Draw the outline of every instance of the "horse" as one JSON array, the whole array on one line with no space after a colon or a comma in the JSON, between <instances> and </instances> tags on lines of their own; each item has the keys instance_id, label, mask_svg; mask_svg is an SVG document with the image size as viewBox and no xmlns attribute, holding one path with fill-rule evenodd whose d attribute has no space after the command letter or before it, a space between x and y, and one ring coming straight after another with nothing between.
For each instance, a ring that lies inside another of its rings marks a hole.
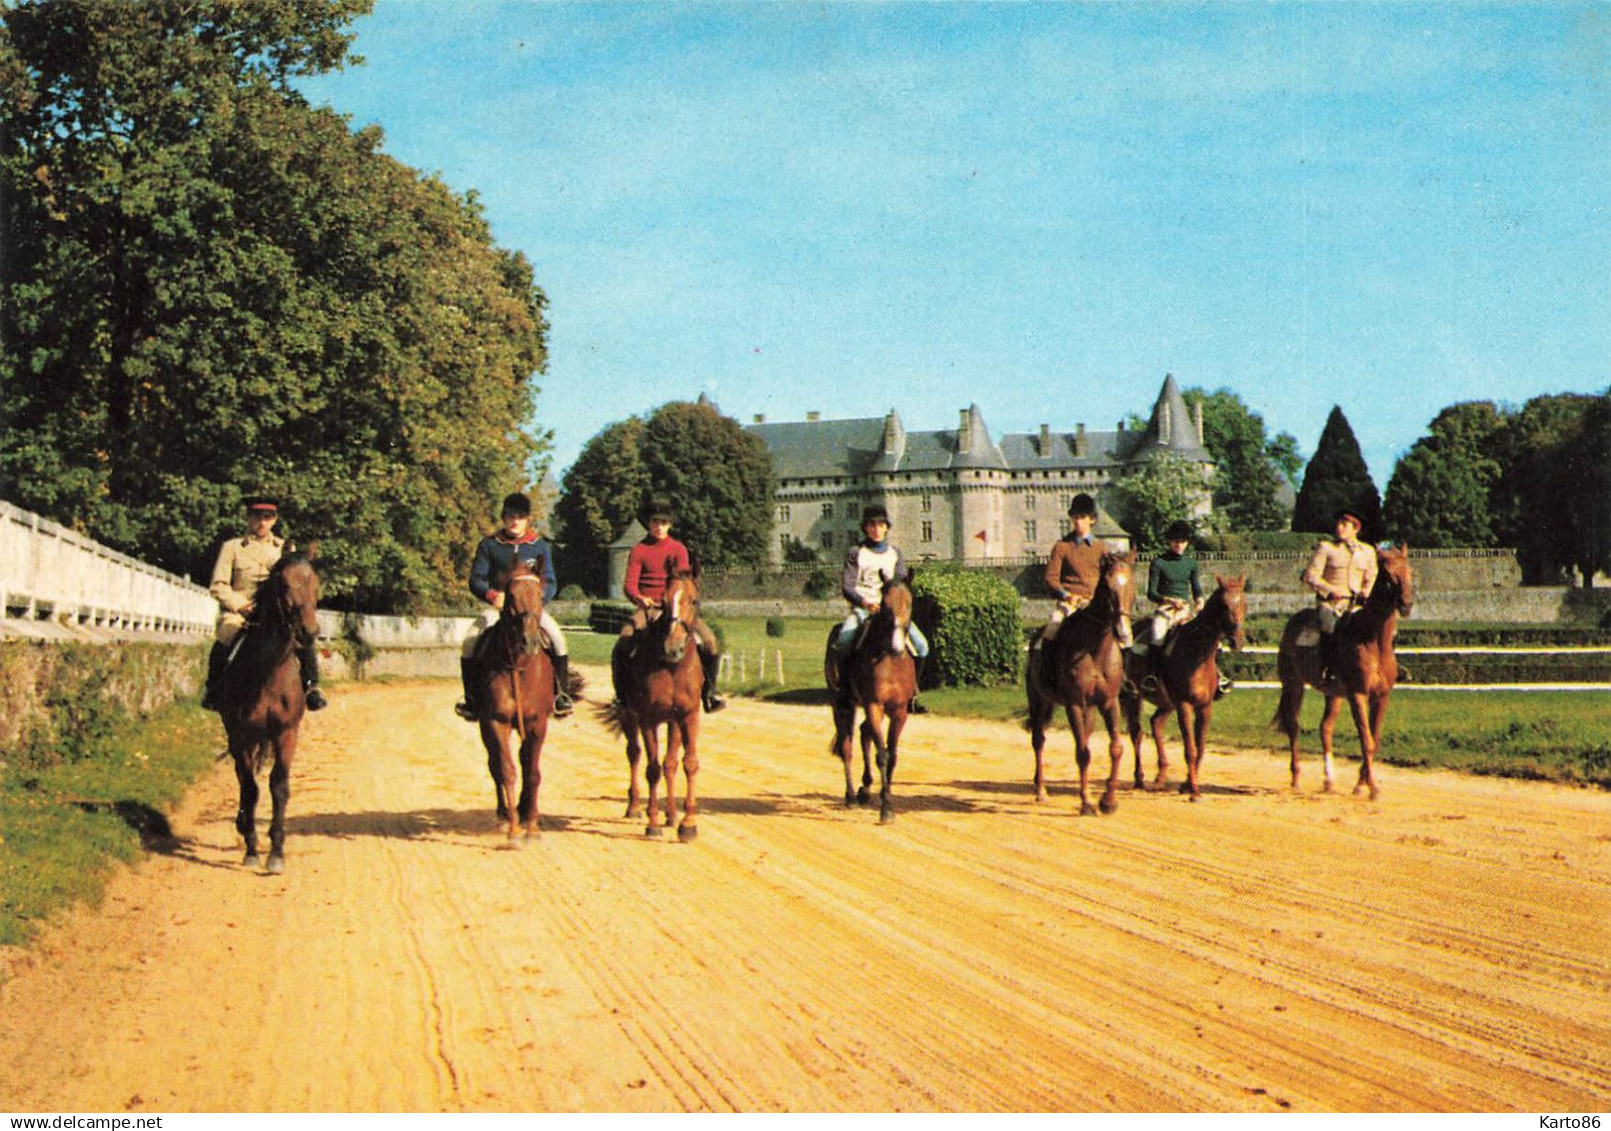
<instances>
[{"instance_id":1,"label":"horse","mask_svg":"<svg viewBox=\"0 0 1611 1131\"><path fill-rule=\"evenodd\" d=\"M899 739L908 717L909 705L917 693L915 663L907 648L907 629L911 622L913 595L906 582L890 579L883 585L879 611L871 616L859 631L854 649L840 669L832 650L838 629L831 630L825 672L830 692L837 692L837 684L844 680L849 692L848 709L843 708L836 694L834 712L835 734L831 749L844 762L846 807L869 802L874 748L881 779L880 824L891 824L895 817L891 796ZM865 717L859 729L864 766L860 791L854 790L852 764L855 709L860 705Z\"/></svg>"},{"instance_id":2,"label":"horse","mask_svg":"<svg viewBox=\"0 0 1611 1131\"><path fill-rule=\"evenodd\" d=\"M507 821L508 844L514 847L522 824L528 839L540 838L538 795L541 779L540 758L555 700L553 665L543 644L540 620L543 609L543 577L522 560L517 562L506 579L500 620L490 629L477 676L480 737L487 753L489 772L495 787L498 819Z\"/></svg>"},{"instance_id":3,"label":"horse","mask_svg":"<svg viewBox=\"0 0 1611 1131\"><path fill-rule=\"evenodd\" d=\"M648 784L646 837L662 837L663 831L657 794L663 774L666 783L664 825L676 824L679 842L690 842L698 838L696 782L699 767L697 753L703 674L694 626L697 615L698 583L691 571L679 571L667 587L658 616L632 638L628 653L612 666L618 673L615 702L605 709L603 719L625 735L630 772L627 817L642 816L646 809L639 790L638 769L640 757L647 751L645 771ZM678 824L675 786L680 757L686 785L683 819ZM658 727L667 727L663 762Z\"/></svg>"},{"instance_id":4,"label":"horse","mask_svg":"<svg viewBox=\"0 0 1611 1131\"><path fill-rule=\"evenodd\" d=\"M1091 709L1100 710L1109 733L1111 768L1100 804L1103 814L1117 810L1116 786L1123 754L1119 726L1119 702L1123 676L1123 650L1131 641L1130 612L1134 601L1133 554L1103 554L1098 582L1091 603L1065 617L1054 639L1032 652L1025 676L1029 726L1035 758L1034 782L1037 802L1047 800L1043 758L1046 730L1056 706L1063 705L1075 740L1082 816L1096 814L1089 797Z\"/></svg>"},{"instance_id":5,"label":"horse","mask_svg":"<svg viewBox=\"0 0 1611 1131\"><path fill-rule=\"evenodd\" d=\"M1217 656L1222 642L1228 641L1234 651L1245 646L1243 623L1246 614L1245 575L1228 579L1216 576L1216 588L1198 614L1171 634L1156 657L1157 689L1146 693L1125 691L1121 699L1135 753L1134 781L1137 789L1146 788L1141 753L1141 709L1143 697L1156 706L1149 722L1157 754L1156 785L1167 780L1167 760L1163 733L1165 713L1174 709L1181 733L1188 778L1180 787L1195 803L1200 797L1200 766L1219 682Z\"/></svg>"},{"instance_id":6,"label":"horse","mask_svg":"<svg viewBox=\"0 0 1611 1131\"><path fill-rule=\"evenodd\" d=\"M1372 801L1380 795L1374 774L1374 759L1380 747L1383 716L1398 673L1393 641L1399 616L1409 616L1413 605L1413 580L1406 547L1378 550L1378 575L1361 609L1339 621L1333 633L1336 653L1332 677L1322 682L1317 609L1307 609L1292 616L1285 626L1277 655L1281 691L1273 725L1289 738L1292 789L1298 787L1300 770L1298 757L1299 713L1307 684L1315 686L1327 698L1320 728L1324 768L1324 792L1334 788L1332 745L1334 725L1342 699L1348 700L1360 739L1362 762L1354 793L1367 788Z\"/></svg>"},{"instance_id":7,"label":"horse","mask_svg":"<svg viewBox=\"0 0 1611 1131\"><path fill-rule=\"evenodd\" d=\"M256 832L256 809L260 792L257 776L273 754L269 780L272 805L267 872L278 875L284 871L285 814L290 794L290 776L306 705L296 650L313 645L320 631L316 613L320 581L306 554L291 551L280 558L256 592L252 622L243 631L233 657L220 679L219 709L240 788L236 827L245 843L244 866L255 868L261 865Z\"/></svg>"}]
</instances>

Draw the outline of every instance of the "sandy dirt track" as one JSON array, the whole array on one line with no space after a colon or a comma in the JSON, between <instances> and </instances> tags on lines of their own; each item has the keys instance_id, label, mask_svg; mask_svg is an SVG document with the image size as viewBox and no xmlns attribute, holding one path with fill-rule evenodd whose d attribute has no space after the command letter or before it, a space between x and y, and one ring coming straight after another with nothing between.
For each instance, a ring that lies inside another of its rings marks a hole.
<instances>
[{"instance_id":1,"label":"sandy dirt track","mask_svg":"<svg viewBox=\"0 0 1611 1131\"><path fill-rule=\"evenodd\" d=\"M178 846L117 877L101 910L65 916L27 956L12 955L0 1005L0 1109L12 1111L1009 1110L1516 1110L1567 1113L1611 1107L1611 794L1385 768L1380 802L1339 795L1285 789L1285 759L1210 746L1204 800L1124 790L1115 816L1076 819L1071 741L1065 729L1050 736L1052 802L1035 805L1027 735L1012 725L916 718L902 752L894 826L842 805L842 773L827 753L826 709L739 702L705 722L700 842L647 841L641 819L623 819L626 772L620 744L582 707L552 732L544 764L542 839L510 852L492 821L492 790L474 730L451 716L452 684L340 685L330 709L306 723L292 801L287 873L277 879L242 869L233 827L233 774L223 762L174 815Z\"/></svg>"}]
</instances>

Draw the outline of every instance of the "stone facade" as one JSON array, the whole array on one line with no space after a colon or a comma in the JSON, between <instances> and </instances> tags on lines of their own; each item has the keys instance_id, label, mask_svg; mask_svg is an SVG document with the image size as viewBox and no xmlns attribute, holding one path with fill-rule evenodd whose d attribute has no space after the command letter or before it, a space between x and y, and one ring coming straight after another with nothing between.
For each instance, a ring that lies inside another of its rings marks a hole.
<instances>
[{"instance_id":1,"label":"stone facade","mask_svg":"<svg viewBox=\"0 0 1611 1131\"><path fill-rule=\"evenodd\" d=\"M1119 476L1166 451L1200 466L1206 481L1214 466L1203 444L1201 415L1189 413L1173 376L1167 374L1146 428L1098 432L1078 423L1071 433L1043 424L1036 434L1008 434L993 440L977 404L961 411L956 430L907 432L894 408L883 418L824 421L811 414L805 422L768 423L761 417L746 429L763 440L772 454L778 483L770 547L773 563L783 562L789 546L797 541L825 560L835 561L860 538L859 517L864 504L878 502L890 510L894 538L909 557L977 562L1047 555L1053 543L1068 530L1067 507L1075 493L1090 493L1102 508L1097 534L1125 546L1129 537L1107 513ZM1206 485L1195 514L1207 514L1209 499Z\"/></svg>"}]
</instances>

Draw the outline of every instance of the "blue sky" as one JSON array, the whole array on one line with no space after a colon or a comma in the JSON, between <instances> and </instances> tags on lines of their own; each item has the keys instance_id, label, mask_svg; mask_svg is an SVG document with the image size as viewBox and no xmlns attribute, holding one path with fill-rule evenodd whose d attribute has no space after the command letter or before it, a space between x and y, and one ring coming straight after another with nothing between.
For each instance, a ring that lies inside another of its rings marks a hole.
<instances>
[{"instance_id":1,"label":"blue sky","mask_svg":"<svg viewBox=\"0 0 1611 1131\"><path fill-rule=\"evenodd\" d=\"M1185 387L1228 388L1310 454L1332 405L1342 405L1382 491L1398 458L1445 405L1478 397L1518 404L1541 392L1603 392L1611 376L1611 10L1596 4L1076 4L564 3L385 0L355 27L365 64L303 85L310 98L385 130L387 153L480 198L499 244L524 251L551 303L551 352L537 422L553 431L556 476L606 423L704 392L739 421L874 416L896 407L908 429L955 427L958 410L977 402L994 434L1115 423L1149 409L1167 371Z\"/></svg>"}]
</instances>

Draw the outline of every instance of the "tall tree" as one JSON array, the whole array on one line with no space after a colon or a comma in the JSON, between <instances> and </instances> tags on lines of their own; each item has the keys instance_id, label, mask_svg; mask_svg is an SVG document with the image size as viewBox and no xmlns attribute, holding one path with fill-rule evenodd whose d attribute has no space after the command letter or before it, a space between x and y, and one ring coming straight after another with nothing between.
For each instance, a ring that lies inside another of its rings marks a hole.
<instances>
[{"instance_id":1,"label":"tall tree","mask_svg":"<svg viewBox=\"0 0 1611 1131\"><path fill-rule=\"evenodd\" d=\"M1511 424L1511 453L1500 488L1516 504L1506 540L1518 547L1524 571L1534 581L1549 581L1575 569L1587 586L1597 567L1594 548L1605 520L1606 497L1597 488L1605 482L1611 450L1597 442L1604 437L1602 417L1606 395L1554 394L1532 398L1516 415Z\"/></svg>"},{"instance_id":2,"label":"tall tree","mask_svg":"<svg viewBox=\"0 0 1611 1131\"><path fill-rule=\"evenodd\" d=\"M1150 552L1161 551L1167 547L1166 530L1172 522L1195 515L1204 500L1206 486L1200 465L1172 452L1159 452L1126 474L1116 485L1121 524L1129 531L1138 549Z\"/></svg>"},{"instance_id":3,"label":"tall tree","mask_svg":"<svg viewBox=\"0 0 1611 1131\"><path fill-rule=\"evenodd\" d=\"M560 571L592 593L604 594L608 576L608 548L636 519L648 491L648 480L640 454L644 423L636 416L609 425L588 441L573 465L563 475L561 495L556 507L556 537L564 546Z\"/></svg>"},{"instance_id":4,"label":"tall tree","mask_svg":"<svg viewBox=\"0 0 1611 1131\"><path fill-rule=\"evenodd\" d=\"M107 0L98 4L20 3L3 12L10 63L0 54L0 79L14 95L0 107L6 273L0 281L0 326L10 359L0 449L0 490L18 502L171 569L205 569L208 547L238 523L239 496L254 489L279 493L290 530L321 539L328 596L354 607L412 612L458 590L474 544L501 492L534 478L547 438L528 429L546 346L545 300L524 257L495 248L477 202L382 155L378 130L353 133L343 118L308 106L289 81L343 64L351 36L345 27L371 0L198 0L188 3Z\"/></svg>"},{"instance_id":5,"label":"tall tree","mask_svg":"<svg viewBox=\"0 0 1611 1131\"><path fill-rule=\"evenodd\" d=\"M1290 456L1296 453L1296 439L1284 433L1272 440L1267 434L1263 417L1249 409L1236 392L1223 388L1212 393L1193 388L1182 394L1189 406L1202 405L1204 445L1215 460L1217 469L1213 485L1213 507L1225 530L1238 531L1273 530L1283 527L1290 517L1280 498Z\"/></svg>"},{"instance_id":6,"label":"tall tree","mask_svg":"<svg viewBox=\"0 0 1611 1131\"><path fill-rule=\"evenodd\" d=\"M1382 532L1380 495L1371 478L1361 450L1349 424L1339 406L1334 406L1326 422L1297 494L1291 527L1294 531L1328 533L1334 528L1336 512L1344 507L1356 511L1362 521L1363 536L1371 541L1379 538Z\"/></svg>"},{"instance_id":7,"label":"tall tree","mask_svg":"<svg viewBox=\"0 0 1611 1131\"><path fill-rule=\"evenodd\" d=\"M771 533L771 517L775 488L771 455L764 442L701 397L698 402L671 402L658 409L646 421L642 443L642 459L651 494L667 496L676 510L679 535L707 566L757 565L767 558Z\"/></svg>"},{"instance_id":8,"label":"tall tree","mask_svg":"<svg viewBox=\"0 0 1611 1131\"><path fill-rule=\"evenodd\" d=\"M1422 547L1486 547L1496 544L1496 493L1509 444L1509 425L1506 415L1491 401L1459 403L1443 410L1431 423L1428 432L1396 463L1383 506L1385 524L1395 537Z\"/></svg>"}]
</instances>

